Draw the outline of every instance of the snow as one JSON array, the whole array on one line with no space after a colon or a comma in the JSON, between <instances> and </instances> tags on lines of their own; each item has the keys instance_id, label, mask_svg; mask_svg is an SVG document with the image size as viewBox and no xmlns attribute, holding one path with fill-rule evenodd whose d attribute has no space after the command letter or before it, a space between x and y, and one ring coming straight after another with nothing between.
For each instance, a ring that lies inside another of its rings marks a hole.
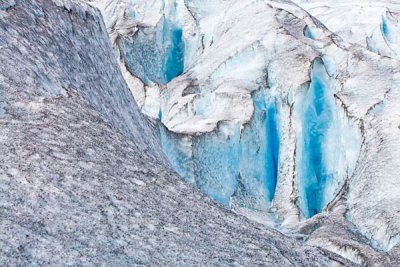
<instances>
[{"instance_id":1,"label":"snow","mask_svg":"<svg viewBox=\"0 0 400 267\"><path fill-rule=\"evenodd\" d=\"M398 32L399 26L399 19L400 5L398 1L386 0L370 1L372 0L358 1L352 1L340 0L336 1L316 0L295 0L294 2L298 4L319 20L329 29L341 37L344 41L355 44L361 45L378 54L393 57L398 59L400 54L400 41L394 33Z\"/></svg>"}]
</instances>

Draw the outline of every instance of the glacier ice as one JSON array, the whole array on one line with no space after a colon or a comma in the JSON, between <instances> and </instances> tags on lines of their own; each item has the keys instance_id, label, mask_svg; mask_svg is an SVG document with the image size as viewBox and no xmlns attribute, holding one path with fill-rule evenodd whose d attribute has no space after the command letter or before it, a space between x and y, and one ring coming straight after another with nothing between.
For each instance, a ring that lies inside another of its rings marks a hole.
<instances>
[{"instance_id":1,"label":"glacier ice","mask_svg":"<svg viewBox=\"0 0 400 267\"><path fill-rule=\"evenodd\" d=\"M240 179L239 178L240 186L235 196L235 201L248 208L263 210L267 210L274 197L278 175L279 153L280 142L279 131L279 122L278 111L274 99L267 96L265 89L260 89L253 94L254 110L253 117L249 123L245 125L242 133L240 142L242 151L240 161L239 171Z\"/></svg>"},{"instance_id":2,"label":"glacier ice","mask_svg":"<svg viewBox=\"0 0 400 267\"><path fill-rule=\"evenodd\" d=\"M182 33L182 29L179 28L173 25L171 29L168 29L172 26L167 25L163 26L169 30L170 32L170 47L167 56L166 62L163 70L164 72L164 79L167 83L182 73L184 69L184 43ZM166 43L166 40L163 41Z\"/></svg>"},{"instance_id":3,"label":"glacier ice","mask_svg":"<svg viewBox=\"0 0 400 267\"><path fill-rule=\"evenodd\" d=\"M121 4L108 0L99 0L94 3L101 8L108 26L119 17L119 37L130 36L122 30L130 27L136 32L144 23L153 33L165 15L172 17L182 31L183 49L183 72L168 82L130 87L135 93L142 111L160 126L160 138L164 151L179 174L185 179L226 206L254 218L259 218L272 213L278 228L286 232L308 229L307 237L322 244L329 241L331 251L338 251L345 257L361 262L356 251L364 251L362 262L380 249L389 251L398 247L398 204L398 184L393 173L384 166L397 171L399 163L396 159L397 143L392 135L382 129L389 128L394 132L399 123L395 113L398 81L398 44L396 36L399 6L395 1L295 1L298 5L285 1L210 1L153 1L147 6L146 1L126 0ZM117 13L102 7L105 3L128 10L130 5L135 7L135 27ZM347 236L351 229L357 229L356 242L351 242ZM334 238L334 234L342 226L344 230L339 240ZM110 37L115 36L115 28L109 27ZM338 249L350 242L351 248ZM326 234L321 238L319 229L324 229ZM131 73L128 80L136 78Z\"/></svg>"},{"instance_id":4,"label":"glacier ice","mask_svg":"<svg viewBox=\"0 0 400 267\"><path fill-rule=\"evenodd\" d=\"M247 125L220 123L217 132L206 133L200 136L184 136L180 138L177 134L170 133L164 126L160 126L161 144L163 149L172 164L180 175L188 181L195 184L199 189L229 208L232 197L239 206L260 210L267 210L270 206L274 196L277 179L279 152L278 113L273 99L267 97L266 89L262 88L253 93L254 111L253 117ZM207 107L209 99L197 105L196 111L202 115Z\"/></svg>"},{"instance_id":5,"label":"glacier ice","mask_svg":"<svg viewBox=\"0 0 400 267\"><path fill-rule=\"evenodd\" d=\"M123 38L120 42L121 49L128 69L131 73L142 80L146 85L152 83L165 84L183 72L184 62L184 43L182 39L182 29L167 18L163 17L159 22L154 29L143 28L137 31L134 36Z\"/></svg>"},{"instance_id":6,"label":"glacier ice","mask_svg":"<svg viewBox=\"0 0 400 267\"><path fill-rule=\"evenodd\" d=\"M309 26L306 26L304 30L304 34L307 38L314 39L315 39L315 36L313 32Z\"/></svg>"}]
</instances>

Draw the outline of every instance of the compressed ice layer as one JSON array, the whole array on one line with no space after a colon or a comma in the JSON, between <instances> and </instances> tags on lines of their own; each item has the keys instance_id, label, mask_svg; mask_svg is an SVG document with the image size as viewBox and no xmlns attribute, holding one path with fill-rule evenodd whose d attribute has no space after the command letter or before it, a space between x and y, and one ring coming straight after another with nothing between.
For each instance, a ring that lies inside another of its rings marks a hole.
<instances>
[{"instance_id":1,"label":"compressed ice layer","mask_svg":"<svg viewBox=\"0 0 400 267\"><path fill-rule=\"evenodd\" d=\"M304 34L306 37L314 40L315 38L315 36L313 32L312 31L309 26L306 26L304 30Z\"/></svg>"},{"instance_id":2,"label":"compressed ice layer","mask_svg":"<svg viewBox=\"0 0 400 267\"><path fill-rule=\"evenodd\" d=\"M314 61L311 77L312 81L308 90L300 103L300 124L297 162L300 197L300 208L305 217L308 218L322 211L325 206L333 199L337 192L343 184L347 176L351 174L357 159L358 152L360 147L360 138L359 133L348 125L347 121L340 116L340 110L336 105L332 86L324 65L321 59L318 59Z\"/></svg>"},{"instance_id":3,"label":"compressed ice layer","mask_svg":"<svg viewBox=\"0 0 400 267\"><path fill-rule=\"evenodd\" d=\"M387 21L385 17L382 17L382 32L386 39L389 40L390 40L390 36L389 27Z\"/></svg>"},{"instance_id":4,"label":"compressed ice layer","mask_svg":"<svg viewBox=\"0 0 400 267\"><path fill-rule=\"evenodd\" d=\"M164 75L164 81L167 82L171 81L174 78L178 76L183 73L184 67L184 49L183 34L182 29L178 28L174 26L168 26L168 22L164 27L165 32L164 36L169 37L170 41L170 46L167 53L167 56L163 71ZM165 40L166 42L169 40Z\"/></svg>"},{"instance_id":5,"label":"compressed ice layer","mask_svg":"<svg viewBox=\"0 0 400 267\"><path fill-rule=\"evenodd\" d=\"M122 53L128 68L131 73L142 80L146 85L152 82L160 84L165 84L182 73L184 69L184 55L185 47L183 37L182 29L166 18L164 16L154 28L142 28L132 37L127 37L123 38L122 43L123 48Z\"/></svg>"},{"instance_id":6,"label":"compressed ice layer","mask_svg":"<svg viewBox=\"0 0 400 267\"><path fill-rule=\"evenodd\" d=\"M399 47L398 45L400 41L397 37L396 34L399 30L400 27L398 21L392 16L390 12L386 12L382 17L382 21L381 26L382 34L385 40L390 43L390 48L395 51L397 55L400 53Z\"/></svg>"},{"instance_id":7,"label":"compressed ice layer","mask_svg":"<svg viewBox=\"0 0 400 267\"><path fill-rule=\"evenodd\" d=\"M239 169L240 177L240 186L235 196L235 201L246 207L264 210L268 209L274 197L278 173L279 143L280 143L278 129L276 103L271 99L267 99L266 91L263 89L255 92L253 96L254 108L254 113L253 118L243 132L241 139L241 145L242 151Z\"/></svg>"},{"instance_id":8,"label":"compressed ice layer","mask_svg":"<svg viewBox=\"0 0 400 267\"><path fill-rule=\"evenodd\" d=\"M163 126L161 130L161 141L164 151L179 174L187 180L195 184L201 190L228 208L233 197L236 204L248 208L259 210L267 210L270 206L274 196L278 173L279 143L279 137L276 106L274 101L267 96L265 89L260 89L253 94L254 112L252 120L245 126L233 123L221 123L217 131L199 136L186 137L168 132Z\"/></svg>"},{"instance_id":9,"label":"compressed ice layer","mask_svg":"<svg viewBox=\"0 0 400 267\"><path fill-rule=\"evenodd\" d=\"M193 171L192 170L190 153L185 147L186 144L188 144L184 137L178 135L170 132L159 122L160 137L159 135L161 145L164 152L167 155L168 159L173 166L176 172L182 177L189 182L194 183L195 181L193 177L191 176Z\"/></svg>"},{"instance_id":10,"label":"compressed ice layer","mask_svg":"<svg viewBox=\"0 0 400 267\"><path fill-rule=\"evenodd\" d=\"M304 201L306 206L304 211L307 217L311 217L322 210L324 203L323 196L323 191L326 185L327 180L333 179L333 174L327 170L324 157L324 143L327 138L327 133L332 119L332 106L329 100L329 97L326 91L327 89L324 78L321 76L320 69L314 68L310 89L306 97L307 105L302 123L303 129L303 144L301 168L301 183L304 187Z\"/></svg>"}]
</instances>

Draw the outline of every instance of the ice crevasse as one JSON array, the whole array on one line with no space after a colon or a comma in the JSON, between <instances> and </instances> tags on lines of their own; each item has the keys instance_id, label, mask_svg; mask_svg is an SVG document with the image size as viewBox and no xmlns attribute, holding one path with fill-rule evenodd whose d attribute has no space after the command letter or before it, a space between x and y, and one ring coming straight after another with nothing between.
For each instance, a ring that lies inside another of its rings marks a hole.
<instances>
[{"instance_id":1,"label":"ice crevasse","mask_svg":"<svg viewBox=\"0 0 400 267\"><path fill-rule=\"evenodd\" d=\"M171 20L164 15L154 28L150 29L144 28L138 31L133 37L127 38L123 38L121 43L122 51L128 70L135 76L141 79L147 85L152 83L163 84L167 83L182 73L184 66L184 53L185 45L182 38L182 29Z\"/></svg>"},{"instance_id":2,"label":"ice crevasse","mask_svg":"<svg viewBox=\"0 0 400 267\"><path fill-rule=\"evenodd\" d=\"M309 218L316 214L321 212L326 205L332 200L338 191L344 184L346 179L351 177L353 171L356 163L361 144L361 139L359 131L355 128L350 126L343 118L345 117L342 110L336 106L334 95L334 88L331 82L322 59L319 58L314 61L311 73L311 82L307 91L299 96L295 117L298 124L297 160L300 208L305 217Z\"/></svg>"}]
</instances>

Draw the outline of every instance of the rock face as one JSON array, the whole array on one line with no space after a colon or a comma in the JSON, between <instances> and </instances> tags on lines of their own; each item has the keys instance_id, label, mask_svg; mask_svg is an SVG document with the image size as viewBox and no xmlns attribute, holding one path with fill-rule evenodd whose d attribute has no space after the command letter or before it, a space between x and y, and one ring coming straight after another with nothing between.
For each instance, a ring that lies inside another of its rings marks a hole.
<instances>
[{"instance_id":1,"label":"rock face","mask_svg":"<svg viewBox=\"0 0 400 267\"><path fill-rule=\"evenodd\" d=\"M352 266L351 262L323 249L313 248L227 210L183 181L167 164L151 129L139 111L119 70L100 13L82 2L65 0L17 1L0 10L0 216L0 261L2 265L19 266L131 266L135 265L166 266Z\"/></svg>"},{"instance_id":2,"label":"rock face","mask_svg":"<svg viewBox=\"0 0 400 267\"><path fill-rule=\"evenodd\" d=\"M400 102L400 80L396 30L398 26L398 4L394 1L296 1L304 10L290 1L227 0L223 1L201 0L152 1L136 0L96 0L91 3L101 9L122 70L141 111L159 125L161 146L175 169L182 177L225 206L254 220L276 227L282 231L303 237L309 244L327 248L357 263L368 265L393 265L396 260L400 237L400 180L396 177L400 167L398 133ZM179 71L166 64L171 58L176 61ZM174 79L159 79L168 73L173 73ZM141 46L157 52L145 54ZM155 75L154 70L162 71Z\"/></svg>"}]
</instances>

